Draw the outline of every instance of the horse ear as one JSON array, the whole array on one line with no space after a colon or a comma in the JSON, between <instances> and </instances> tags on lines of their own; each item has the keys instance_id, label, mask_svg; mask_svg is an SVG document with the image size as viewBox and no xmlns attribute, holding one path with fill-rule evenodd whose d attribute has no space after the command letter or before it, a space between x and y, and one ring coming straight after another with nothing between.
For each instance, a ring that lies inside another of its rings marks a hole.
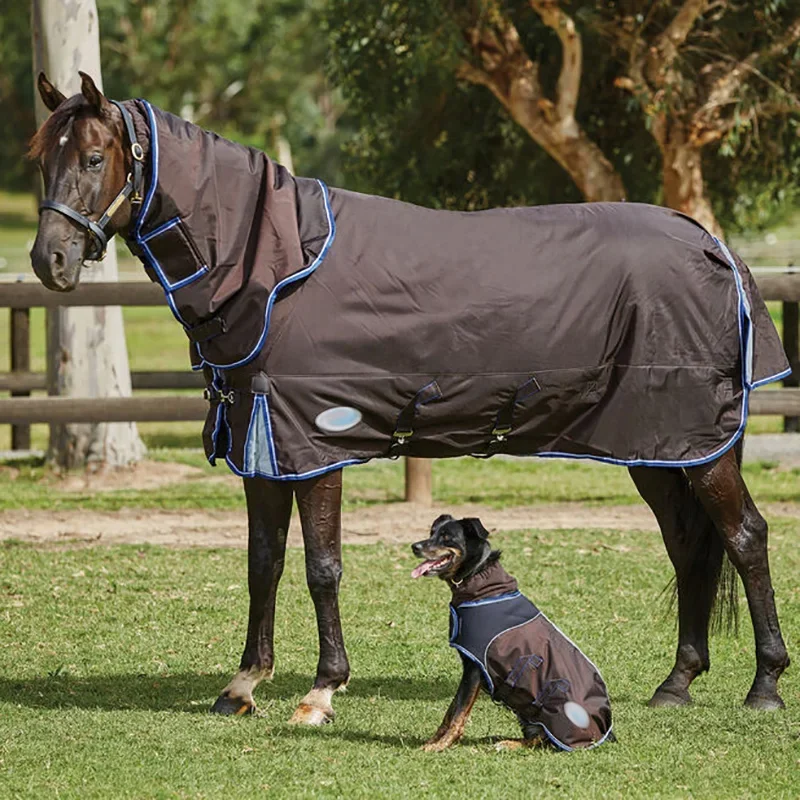
<instances>
[{"instance_id":1,"label":"horse ear","mask_svg":"<svg viewBox=\"0 0 800 800\"><path fill-rule=\"evenodd\" d=\"M37 81L37 87L41 98L45 106L52 112L66 99L65 95L53 86L47 78L44 72L40 72Z\"/></svg>"},{"instance_id":2,"label":"horse ear","mask_svg":"<svg viewBox=\"0 0 800 800\"><path fill-rule=\"evenodd\" d=\"M485 540L489 538L489 533L478 518L466 518L461 520L461 524L469 531L480 539Z\"/></svg>"},{"instance_id":3,"label":"horse ear","mask_svg":"<svg viewBox=\"0 0 800 800\"><path fill-rule=\"evenodd\" d=\"M99 114L103 114L110 110L110 104L103 94L97 87L91 77L86 73L79 71L82 80L81 87L81 91L85 99L96 109Z\"/></svg>"}]
</instances>

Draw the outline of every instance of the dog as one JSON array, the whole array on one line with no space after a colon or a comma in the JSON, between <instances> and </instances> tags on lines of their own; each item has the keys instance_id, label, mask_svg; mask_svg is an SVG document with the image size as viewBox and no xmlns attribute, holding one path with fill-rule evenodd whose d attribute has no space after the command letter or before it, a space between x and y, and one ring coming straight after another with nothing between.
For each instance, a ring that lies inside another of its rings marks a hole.
<instances>
[{"instance_id":1,"label":"dog","mask_svg":"<svg viewBox=\"0 0 800 800\"><path fill-rule=\"evenodd\" d=\"M413 555L424 560L411 572L413 578L436 576L447 582L451 590L450 645L460 653L463 666L462 680L439 728L422 749L434 752L444 750L459 740L481 688L515 713L522 727L523 739L503 741L497 746L507 749L548 745L566 751L593 747L614 739L607 688L596 666L518 589L517 582L500 564L500 552L491 548L489 534L478 518L455 519L449 515L440 515L433 523L429 538L412 544Z\"/></svg>"}]
</instances>

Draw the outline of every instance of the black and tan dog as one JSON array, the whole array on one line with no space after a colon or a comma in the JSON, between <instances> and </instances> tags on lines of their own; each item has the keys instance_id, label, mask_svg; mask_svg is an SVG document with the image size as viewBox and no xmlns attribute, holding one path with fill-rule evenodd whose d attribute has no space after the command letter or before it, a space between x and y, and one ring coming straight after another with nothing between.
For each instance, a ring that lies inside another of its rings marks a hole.
<instances>
[{"instance_id":1,"label":"black and tan dog","mask_svg":"<svg viewBox=\"0 0 800 800\"><path fill-rule=\"evenodd\" d=\"M518 716L524 739L501 743L506 746L530 746L547 743L563 750L588 748L613 739L610 706L604 681L594 664L518 590L517 583L499 563L500 552L491 549L486 530L478 519L456 519L444 514L434 521L429 538L411 545L415 556L426 559L412 571L412 577L437 576L446 581L452 590L450 644L459 651L463 664L462 681L438 731L423 747L429 751L441 751L460 739L482 684L495 701L503 703Z\"/></svg>"}]
</instances>

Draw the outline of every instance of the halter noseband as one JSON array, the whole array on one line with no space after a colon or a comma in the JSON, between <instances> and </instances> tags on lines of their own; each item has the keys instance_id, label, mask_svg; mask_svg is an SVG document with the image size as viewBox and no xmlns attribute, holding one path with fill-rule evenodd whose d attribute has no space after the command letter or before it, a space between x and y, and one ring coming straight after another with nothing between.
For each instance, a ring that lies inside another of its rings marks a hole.
<instances>
[{"instance_id":1,"label":"halter noseband","mask_svg":"<svg viewBox=\"0 0 800 800\"><path fill-rule=\"evenodd\" d=\"M139 205L142 201L144 151L137 140L131 115L120 102L111 100L121 113L132 156L132 172L128 174L125 185L110 204L97 222L93 221L65 204L55 201L46 199L39 205L39 215L45 210L52 210L65 216L84 228L89 235L90 248L84 258L88 260L101 260L105 257L108 238L107 229L113 216L125 200L129 197L132 204Z\"/></svg>"}]
</instances>

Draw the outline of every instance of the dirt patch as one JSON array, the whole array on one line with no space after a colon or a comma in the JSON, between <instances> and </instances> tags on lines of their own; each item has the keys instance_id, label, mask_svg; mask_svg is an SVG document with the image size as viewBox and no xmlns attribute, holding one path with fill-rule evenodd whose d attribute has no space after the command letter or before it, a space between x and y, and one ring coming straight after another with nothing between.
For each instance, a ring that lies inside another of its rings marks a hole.
<instances>
[{"instance_id":1,"label":"dirt patch","mask_svg":"<svg viewBox=\"0 0 800 800\"><path fill-rule=\"evenodd\" d=\"M67 492L104 492L124 490L151 490L174 483L206 477L202 469L184 464L169 462L145 461L126 468L93 472L89 471L70 473L57 481L57 490Z\"/></svg>"},{"instance_id":2,"label":"dirt patch","mask_svg":"<svg viewBox=\"0 0 800 800\"><path fill-rule=\"evenodd\" d=\"M42 544L154 544L178 547L245 547L247 542L246 513L242 512L202 511L124 510L116 512L61 511L57 512L16 510L0 513L0 540L14 539ZM422 537L438 513L450 513L457 517L479 516L491 531L536 529L553 530L574 528L658 531L654 518L645 505L605 506L600 507L574 503L518 507L499 510L479 505L432 507L400 503L373 505L343 514L343 541L348 544L385 542L392 544L412 542ZM766 516L788 516L796 518L800 515L800 505L787 503L765 505ZM300 546L302 542L299 520L295 514L290 527L289 546Z\"/></svg>"}]
</instances>

